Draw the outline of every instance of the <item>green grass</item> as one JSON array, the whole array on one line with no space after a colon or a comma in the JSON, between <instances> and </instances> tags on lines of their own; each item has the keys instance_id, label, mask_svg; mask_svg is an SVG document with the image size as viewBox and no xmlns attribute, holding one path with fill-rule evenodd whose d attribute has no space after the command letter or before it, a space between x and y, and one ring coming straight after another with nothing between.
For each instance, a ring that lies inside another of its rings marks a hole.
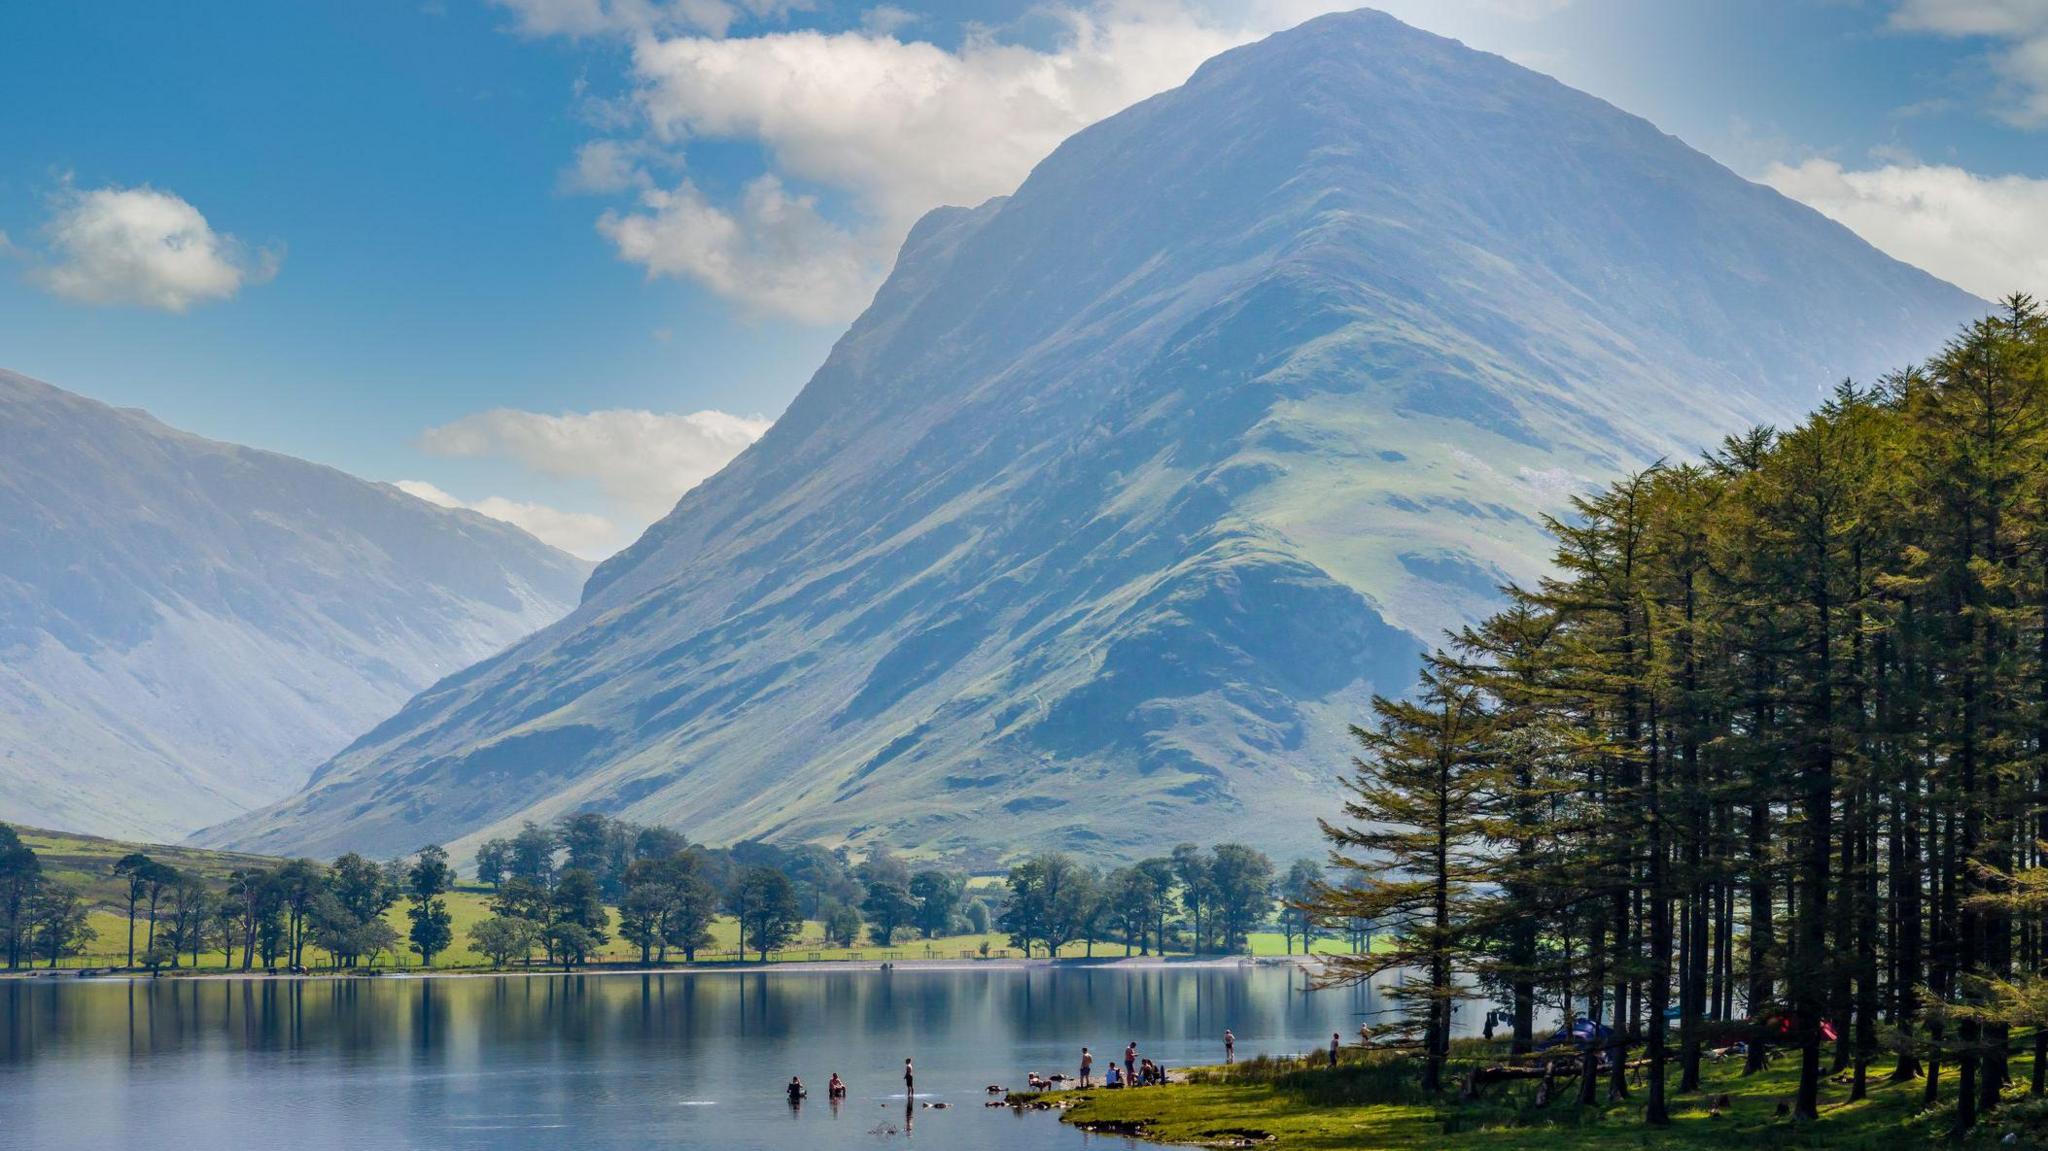
<instances>
[{"instance_id":1,"label":"green grass","mask_svg":"<svg viewBox=\"0 0 2048 1151\"><path fill-rule=\"evenodd\" d=\"M1874 1066L1868 1098L1849 1104L1847 1083L1824 1079L1820 1120L1805 1125L1777 1115L1796 1087L1796 1061L1788 1055L1757 1076L1742 1077L1739 1059L1707 1064L1702 1093L1671 1096L1672 1126L1653 1130L1642 1122L1645 1089L1638 1084L1627 1102L1583 1108L1562 1100L1537 1109L1532 1080L1490 1085L1476 1102L1424 1098L1412 1062L1379 1054L1342 1063L1336 1070L1256 1061L1233 1068L1196 1068L1187 1084L1141 1090L1073 1092L1063 1121L1173 1144L1213 1145L1247 1137L1277 1151L1428 1147L1480 1151L1573 1151L1580 1148L1642 1147L1755 1149L1823 1147L1853 1151L1931 1146L1946 1141L1948 1111L1921 1112L1922 1082L1887 1083L1888 1061ZM1992 1147L2007 1132L2018 1131L2018 1147L2048 1147L2048 1103L2024 1099L2032 1062L2023 1057L2014 1062L2010 1105L1996 1113L1964 1145ZM1488 1045L1460 1044L1460 1054L1484 1062L1505 1051L1505 1044ZM1953 1099L1955 1074L1952 1066L1943 1075L1944 1095ZM1730 1105L1716 1114L1711 1101L1725 1092ZM1668 1080L1676 1086L1675 1060Z\"/></svg>"},{"instance_id":2,"label":"green grass","mask_svg":"<svg viewBox=\"0 0 2048 1151\"><path fill-rule=\"evenodd\" d=\"M1257 957L1278 957L1291 954L1299 955L1304 952L1299 938L1294 939L1290 950L1288 937L1280 932L1253 932L1246 936L1251 954ZM1313 945L1312 954L1344 954L1350 950L1346 940L1335 937L1319 937ZM1373 948L1378 951L1385 941L1376 937L1373 941Z\"/></svg>"},{"instance_id":3,"label":"green grass","mask_svg":"<svg viewBox=\"0 0 2048 1151\"><path fill-rule=\"evenodd\" d=\"M270 857L172 845L136 844L83 835L15 827L23 842L36 853L48 878L78 890L89 902L110 908L125 905L126 880L112 874L113 863L130 852L142 851L160 862L201 875L216 887L224 885L230 873L241 868L274 866L280 861Z\"/></svg>"}]
</instances>

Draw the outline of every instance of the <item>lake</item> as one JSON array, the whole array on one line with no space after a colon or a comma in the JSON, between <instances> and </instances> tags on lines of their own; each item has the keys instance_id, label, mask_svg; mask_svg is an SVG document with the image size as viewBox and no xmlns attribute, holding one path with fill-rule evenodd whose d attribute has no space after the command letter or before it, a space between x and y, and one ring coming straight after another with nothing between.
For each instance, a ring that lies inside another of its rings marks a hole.
<instances>
[{"instance_id":1,"label":"lake","mask_svg":"<svg viewBox=\"0 0 2048 1151\"><path fill-rule=\"evenodd\" d=\"M1128 1040L1171 1067L1221 1060L1220 1033L1233 1028L1241 1055L1308 1050L1383 1008L1371 988L1306 992L1307 978L1292 966L1032 967L870 971L745 971L440 979L46 980L0 982L0 1146L41 1151L285 1146L295 1151L377 1148L612 1148L825 1149L883 1146L906 1138L921 1147L992 1150L1100 1145L1102 1140L1060 1126L1052 1115L985 1108L987 1084L1022 1087L1027 1072L1074 1074L1081 1045L1095 1049L1098 1073ZM907 1109L900 1075L904 1056L916 1058L918 1104ZM791 1074L802 1075L813 1097L793 1111L782 1090ZM851 1098L835 1109L823 1097L833 1071L849 1081Z\"/></svg>"}]
</instances>

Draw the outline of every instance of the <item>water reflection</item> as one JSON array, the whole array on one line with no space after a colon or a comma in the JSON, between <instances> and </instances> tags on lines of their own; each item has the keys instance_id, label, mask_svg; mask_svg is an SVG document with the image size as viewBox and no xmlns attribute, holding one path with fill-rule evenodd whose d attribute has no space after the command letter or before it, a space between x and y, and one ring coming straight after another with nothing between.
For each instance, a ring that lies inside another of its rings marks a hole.
<instances>
[{"instance_id":1,"label":"water reflection","mask_svg":"<svg viewBox=\"0 0 2048 1151\"><path fill-rule=\"evenodd\" d=\"M997 1149L1077 1145L1085 1138L1042 1117L983 1109L986 1084L1021 1085L1027 1072L1072 1074L1081 1045L1121 1053L1127 1041L1170 1066L1220 1060L1223 1029L1235 1031L1240 1055L1309 1050L1382 1008L1368 987L1311 993L1299 970L1172 967L863 972L710 972L648 976L320 980L0 981L0 1097L8 1100L0 1144L41 1149L266 1144L288 1131L295 1148L561 1146L567 1130L577 1147L789 1148L794 1124L807 1151L872 1144L874 1131L890 1127L929 1146ZM791 1074L822 1085L835 1070L848 1082L849 1098L791 1107L782 1094ZM918 1099L900 1089L904 1058L916 1058Z\"/></svg>"}]
</instances>

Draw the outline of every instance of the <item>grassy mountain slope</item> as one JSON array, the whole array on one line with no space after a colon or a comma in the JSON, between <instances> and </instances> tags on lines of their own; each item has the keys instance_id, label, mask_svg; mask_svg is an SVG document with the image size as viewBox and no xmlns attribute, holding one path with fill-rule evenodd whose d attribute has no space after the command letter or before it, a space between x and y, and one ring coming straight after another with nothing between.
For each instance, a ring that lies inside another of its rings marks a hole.
<instances>
[{"instance_id":1,"label":"grassy mountain slope","mask_svg":"<svg viewBox=\"0 0 2048 1151\"><path fill-rule=\"evenodd\" d=\"M178 835L278 798L304 782L311 769L425 685L556 619L572 605L588 565L496 520L431 505L394 489L285 456L209 441L12 373L0 371L0 817L152 839Z\"/></svg>"},{"instance_id":2,"label":"grassy mountain slope","mask_svg":"<svg viewBox=\"0 0 2048 1151\"><path fill-rule=\"evenodd\" d=\"M893 275L772 432L595 573L575 614L507 652L436 685L320 770L302 794L207 834L236 846L384 847L491 833L583 806L676 826L712 843L754 836L895 844L970 857L1047 845L1121 856L1227 832L1282 851L1310 850L1370 692L1404 689L1418 649L1488 604L1499 581L1534 576L1548 550L1538 524L1578 486L1666 453L1689 453L1753 421L1788 418L1843 375L1868 375L1927 354L1979 301L1881 254L1816 213L1737 177L1649 124L1528 70L1367 12L1322 19L1210 61L1185 85L1081 132L1046 160L1011 198L931 214L908 238Z\"/></svg>"}]
</instances>

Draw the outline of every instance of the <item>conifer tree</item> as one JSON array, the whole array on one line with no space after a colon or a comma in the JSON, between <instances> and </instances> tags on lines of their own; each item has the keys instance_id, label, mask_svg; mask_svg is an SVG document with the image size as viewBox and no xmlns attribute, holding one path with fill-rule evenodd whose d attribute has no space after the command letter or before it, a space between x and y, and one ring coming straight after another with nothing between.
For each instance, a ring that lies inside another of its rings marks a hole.
<instances>
[{"instance_id":1,"label":"conifer tree","mask_svg":"<svg viewBox=\"0 0 2048 1151\"><path fill-rule=\"evenodd\" d=\"M1492 741L1493 723L1475 689L1458 684L1441 661L1424 670L1421 687L1411 701L1375 697L1376 727L1352 729L1364 750L1347 782L1346 824L1322 823L1336 862L1354 881L1318 892L1313 913L1324 921L1356 916L1394 931L1395 945L1388 950L1335 957L1329 977L1332 982L1358 982L1404 967L1423 971L1422 981L1397 984L1388 994L1405 1009L1409 1030L1419 1032L1425 1091L1441 1091L1453 1007L1464 992L1459 977L1474 970L1469 948L1487 913L1493 857L1487 843L1498 830L1494 817L1500 785Z\"/></svg>"}]
</instances>

